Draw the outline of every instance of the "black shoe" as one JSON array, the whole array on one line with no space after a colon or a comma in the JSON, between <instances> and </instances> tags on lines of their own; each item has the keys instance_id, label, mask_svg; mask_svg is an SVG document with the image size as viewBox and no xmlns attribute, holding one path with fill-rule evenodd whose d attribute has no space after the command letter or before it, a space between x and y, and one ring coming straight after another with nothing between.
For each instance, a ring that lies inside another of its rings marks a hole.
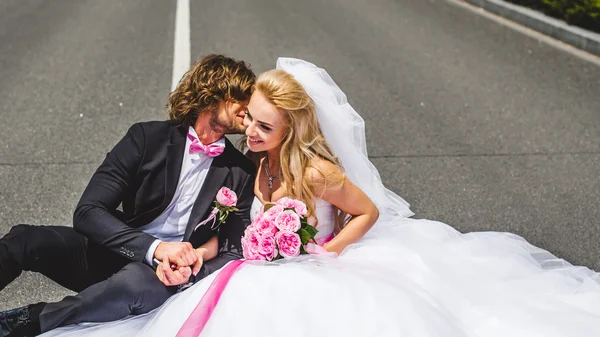
<instances>
[{"instance_id":1,"label":"black shoe","mask_svg":"<svg viewBox=\"0 0 600 337\"><path fill-rule=\"evenodd\" d=\"M3 312L0 312L0 337L24 337L35 336L41 333L40 329L39 318L41 312L45 304L46 303L40 303Z\"/></svg>"}]
</instances>

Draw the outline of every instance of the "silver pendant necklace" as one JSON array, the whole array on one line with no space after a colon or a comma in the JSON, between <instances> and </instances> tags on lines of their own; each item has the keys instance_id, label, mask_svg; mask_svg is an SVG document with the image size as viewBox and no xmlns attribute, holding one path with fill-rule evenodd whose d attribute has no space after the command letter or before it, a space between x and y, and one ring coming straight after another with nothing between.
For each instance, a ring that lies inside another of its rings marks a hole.
<instances>
[{"instance_id":1,"label":"silver pendant necklace","mask_svg":"<svg viewBox=\"0 0 600 337\"><path fill-rule=\"evenodd\" d=\"M269 165L268 156L266 156L264 162L265 171L269 180L268 183L268 189L271 190L272 190L273 186L273 180L279 178L280 172L274 175L271 175L269 171Z\"/></svg>"}]
</instances>

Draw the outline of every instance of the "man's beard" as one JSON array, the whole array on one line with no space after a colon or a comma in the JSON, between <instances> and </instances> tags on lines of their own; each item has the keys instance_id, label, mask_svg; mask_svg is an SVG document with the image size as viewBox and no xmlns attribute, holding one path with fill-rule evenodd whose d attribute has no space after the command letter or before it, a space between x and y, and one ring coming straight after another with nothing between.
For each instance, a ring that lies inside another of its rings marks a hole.
<instances>
[{"instance_id":1,"label":"man's beard","mask_svg":"<svg viewBox=\"0 0 600 337\"><path fill-rule=\"evenodd\" d=\"M245 132L245 128L234 119L229 122L221 121L218 115L218 111L213 112L209 121L210 128L215 132L219 133L228 134L241 134Z\"/></svg>"}]
</instances>

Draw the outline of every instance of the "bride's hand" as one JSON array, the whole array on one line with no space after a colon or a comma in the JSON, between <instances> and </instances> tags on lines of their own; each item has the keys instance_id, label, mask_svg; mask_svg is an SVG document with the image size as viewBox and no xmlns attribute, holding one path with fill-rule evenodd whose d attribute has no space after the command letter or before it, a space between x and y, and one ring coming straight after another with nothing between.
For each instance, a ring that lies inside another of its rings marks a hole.
<instances>
[{"instance_id":1,"label":"bride's hand","mask_svg":"<svg viewBox=\"0 0 600 337\"><path fill-rule=\"evenodd\" d=\"M337 248L329 242L329 243L324 244L322 247L326 252L332 256L338 257L341 253L343 250L343 248L337 247Z\"/></svg>"},{"instance_id":2,"label":"bride's hand","mask_svg":"<svg viewBox=\"0 0 600 337\"><path fill-rule=\"evenodd\" d=\"M197 256L198 257L196 261L193 265L192 273L195 277L196 276L200 270L203 264L205 258L209 253L208 249L204 248L205 247L201 247L194 250Z\"/></svg>"},{"instance_id":3,"label":"bride's hand","mask_svg":"<svg viewBox=\"0 0 600 337\"><path fill-rule=\"evenodd\" d=\"M355 185L346 177L343 178L341 183L332 183L331 177L337 177L343 174L339 168L332 163L321 160L315 160L309 170L307 175L315 187L314 195L320 195L322 199L328 202L347 214L351 216L350 220L346 223L342 230L330 241L323 246L327 251L340 255L347 246L356 242L365 235L374 224L379 216L379 212L376 206L373 202L360 188Z\"/></svg>"}]
</instances>

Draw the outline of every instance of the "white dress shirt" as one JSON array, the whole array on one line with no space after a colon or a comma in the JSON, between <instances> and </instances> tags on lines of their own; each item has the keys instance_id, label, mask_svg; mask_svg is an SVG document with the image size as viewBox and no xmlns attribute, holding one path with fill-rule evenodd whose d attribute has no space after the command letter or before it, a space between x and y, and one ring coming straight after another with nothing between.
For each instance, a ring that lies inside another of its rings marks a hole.
<instances>
[{"instance_id":1,"label":"white dress shirt","mask_svg":"<svg viewBox=\"0 0 600 337\"><path fill-rule=\"evenodd\" d=\"M151 265L155 251L159 243L164 242L178 242L182 241L193 206L198 196L209 169L212 163L213 158L201 153L190 154L189 149L192 141L187 137L180 175L177 187L174 196L170 203L160 216L147 225L140 227L140 230L157 238L150 247L145 257L146 262ZM190 127L188 132L196 138L198 137L193 127ZM225 146L225 140L222 138L214 143Z\"/></svg>"}]
</instances>

